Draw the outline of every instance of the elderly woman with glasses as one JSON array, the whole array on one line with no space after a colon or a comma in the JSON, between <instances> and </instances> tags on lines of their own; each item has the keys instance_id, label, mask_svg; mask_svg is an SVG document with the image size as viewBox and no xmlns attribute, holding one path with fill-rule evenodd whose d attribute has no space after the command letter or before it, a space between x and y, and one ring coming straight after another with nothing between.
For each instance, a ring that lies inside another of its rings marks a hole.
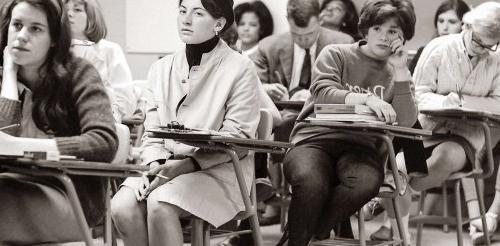
<instances>
[{"instance_id":1,"label":"elderly woman with glasses","mask_svg":"<svg viewBox=\"0 0 500 246\"><path fill-rule=\"evenodd\" d=\"M494 2L485 2L463 16L463 31L459 34L452 34L436 38L426 46L416 66L413 78L416 86L415 91L419 108L434 108L457 107L462 106L469 109L495 111L500 112L500 52L496 52L500 38L500 3ZM429 154L427 161L430 173L427 177L415 178L409 183L414 189L423 190L440 185L450 174L465 169L471 169L473 161L484 159L485 138L481 130L474 126L454 121L438 121L419 115L423 128L439 132L449 132L461 137L457 140L449 140L425 144ZM488 227L491 231L496 225L496 214L500 208L500 185L497 183L497 191L498 209L489 212ZM477 243L475 232L483 229L479 221L473 221L471 232L473 243ZM478 211L469 204L469 217L475 217ZM498 135L493 130L493 147L498 141ZM467 191L474 188L464 184L464 190L467 198Z\"/></svg>"}]
</instances>

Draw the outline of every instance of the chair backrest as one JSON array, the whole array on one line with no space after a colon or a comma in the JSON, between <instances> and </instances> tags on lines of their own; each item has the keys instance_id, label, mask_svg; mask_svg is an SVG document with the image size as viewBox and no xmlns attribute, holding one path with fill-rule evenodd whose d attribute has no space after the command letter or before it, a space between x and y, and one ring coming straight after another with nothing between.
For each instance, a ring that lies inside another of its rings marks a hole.
<instances>
[{"instance_id":1,"label":"chair backrest","mask_svg":"<svg viewBox=\"0 0 500 246\"><path fill-rule=\"evenodd\" d=\"M117 164L125 164L130 150L130 132L128 127L122 124L116 123L115 126L116 126L116 130L118 137L118 148L114 158L112 162L110 163Z\"/></svg>"},{"instance_id":2,"label":"chair backrest","mask_svg":"<svg viewBox=\"0 0 500 246\"><path fill-rule=\"evenodd\" d=\"M272 135L273 121L272 114L266 109L260 109L260 119L259 124L257 130L257 138L261 140L266 140L270 139L271 133Z\"/></svg>"}]
</instances>

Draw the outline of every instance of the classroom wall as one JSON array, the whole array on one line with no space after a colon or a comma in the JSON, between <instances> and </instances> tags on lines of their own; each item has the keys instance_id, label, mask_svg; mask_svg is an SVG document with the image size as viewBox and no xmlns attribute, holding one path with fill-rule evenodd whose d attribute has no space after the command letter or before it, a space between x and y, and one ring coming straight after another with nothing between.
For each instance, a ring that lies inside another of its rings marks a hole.
<instances>
[{"instance_id":1,"label":"classroom wall","mask_svg":"<svg viewBox=\"0 0 500 246\"><path fill-rule=\"evenodd\" d=\"M126 24L126 13L127 1L133 0L99 0L104 10L109 32L108 39L121 45L124 49L134 77L134 79L145 79L150 65L159 58L162 54L134 52L128 52L126 48L127 46L126 36L127 29ZM442 1L436 0L413 0L417 17L416 36L406 45L410 49L416 49L429 41L434 35L433 21L435 10ZM276 32L283 32L288 30L286 19L286 4L287 0L262 0L270 9L274 18ZM465 1L473 6L475 6L484 1L482 0L467 0ZM365 0L353 0L359 9ZM153 37L146 37L138 35L137 38L143 39L144 42ZM244 2L250 0L235 0L235 5ZM174 9L168 12L176 15L178 10ZM170 23L168 28L177 28ZM178 1L176 0L163 0L166 1ZM144 19L148 16L145 12ZM161 20L151 20L154 21L163 21ZM143 27L148 29L148 26Z\"/></svg>"}]
</instances>

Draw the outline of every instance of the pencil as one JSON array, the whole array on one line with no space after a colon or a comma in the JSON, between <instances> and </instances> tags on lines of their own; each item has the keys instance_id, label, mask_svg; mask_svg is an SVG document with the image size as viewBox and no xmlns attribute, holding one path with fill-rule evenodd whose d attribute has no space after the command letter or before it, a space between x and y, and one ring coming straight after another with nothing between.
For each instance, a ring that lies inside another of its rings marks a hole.
<instances>
[{"instance_id":1,"label":"pencil","mask_svg":"<svg viewBox=\"0 0 500 246\"><path fill-rule=\"evenodd\" d=\"M459 97L459 107L462 107L463 105L463 97L462 88L457 82L456 87L457 93Z\"/></svg>"},{"instance_id":2,"label":"pencil","mask_svg":"<svg viewBox=\"0 0 500 246\"><path fill-rule=\"evenodd\" d=\"M9 125L4 127L0 127L0 131L1 131L11 128L20 126L20 124L11 124L13 125Z\"/></svg>"},{"instance_id":3,"label":"pencil","mask_svg":"<svg viewBox=\"0 0 500 246\"><path fill-rule=\"evenodd\" d=\"M166 176L160 174L156 174L155 176L162 179L169 180L170 180L170 178Z\"/></svg>"}]
</instances>

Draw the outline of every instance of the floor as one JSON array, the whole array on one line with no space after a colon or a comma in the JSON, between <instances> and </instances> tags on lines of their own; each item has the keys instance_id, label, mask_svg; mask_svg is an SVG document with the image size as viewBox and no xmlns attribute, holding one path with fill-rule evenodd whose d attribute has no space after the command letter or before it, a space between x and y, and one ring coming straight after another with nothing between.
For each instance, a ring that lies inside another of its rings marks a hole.
<instances>
[{"instance_id":1,"label":"floor","mask_svg":"<svg viewBox=\"0 0 500 246\"><path fill-rule=\"evenodd\" d=\"M440 246L457 245L456 240L456 234L454 229L452 228L449 233L444 233L441 228L429 226L424 228L424 232L422 244L424 246ZM274 246L280 238L281 236L279 225L270 226L262 227L263 236L264 242L264 246ZM379 221L375 220L367 223L366 228L368 235L377 230L379 225L380 225ZM497 232L493 238L492 245L496 246L500 246L500 232ZM416 228L410 228L412 235L412 245L415 245L416 232ZM471 245L467 232L465 232L464 241L464 246ZM84 246L84 243L68 243L62 245L66 246ZM215 246L224 239L212 239L211 244ZM120 240L118 243L119 246L123 246L123 242ZM99 244L103 241L99 240L96 240L96 244ZM184 244L184 246L188 246L190 244ZM355 235L357 234L357 231L354 231Z\"/></svg>"}]
</instances>

